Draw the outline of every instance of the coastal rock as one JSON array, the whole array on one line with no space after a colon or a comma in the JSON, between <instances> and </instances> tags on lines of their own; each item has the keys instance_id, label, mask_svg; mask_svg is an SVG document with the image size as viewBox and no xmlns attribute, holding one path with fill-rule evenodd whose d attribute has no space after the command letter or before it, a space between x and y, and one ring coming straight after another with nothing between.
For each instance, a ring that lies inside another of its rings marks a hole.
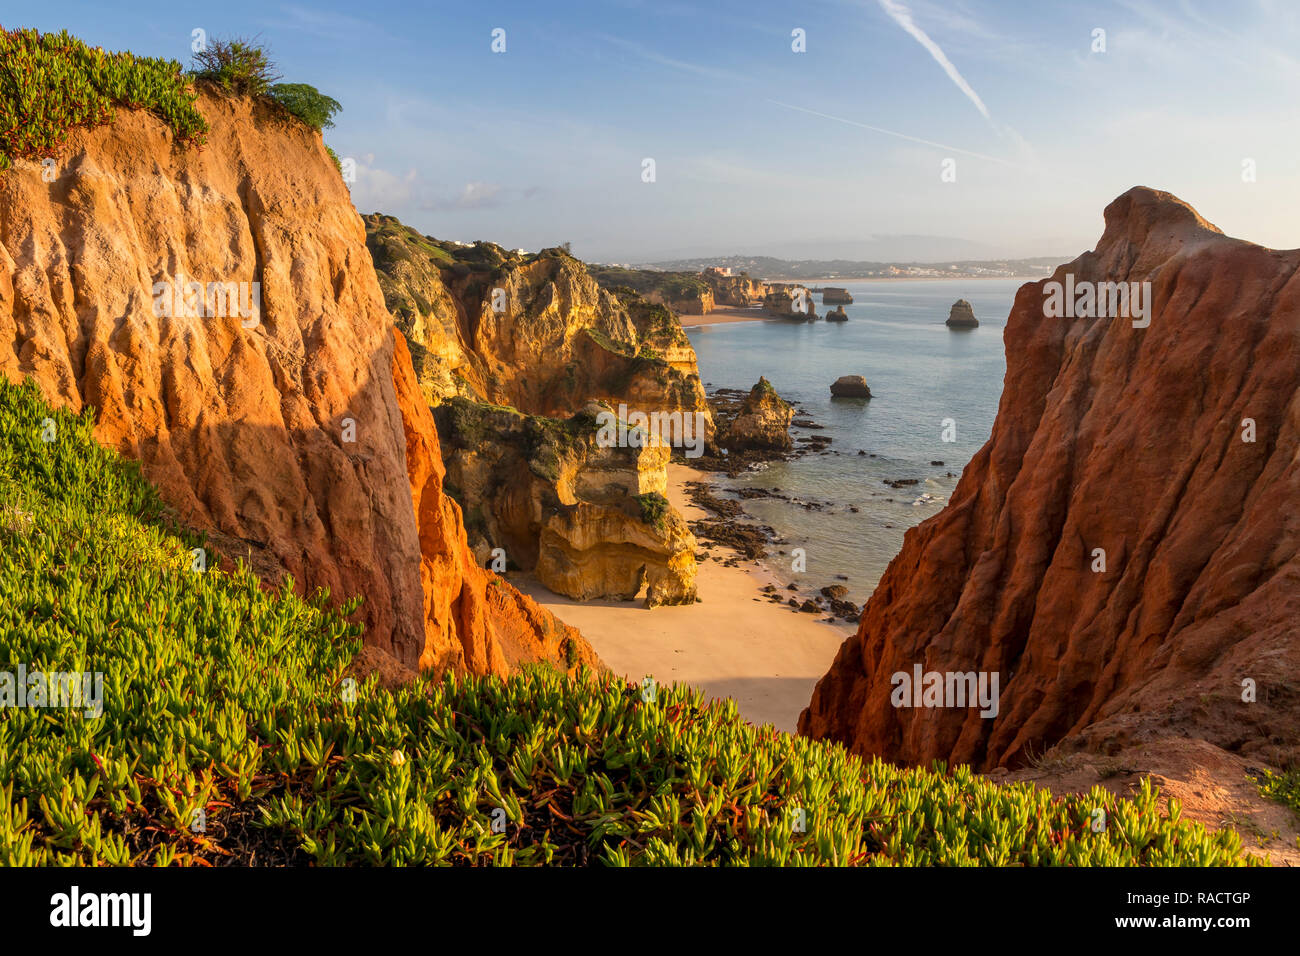
<instances>
[{"instance_id":1,"label":"coastal rock","mask_svg":"<svg viewBox=\"0 0 1300 956\"><path fill-rule=\"evenodd\" d=\"M812 292L804 286L791 284L773 284L770 291L763 297L763 307L766 314L773 317L803 321L814 321L817 317Z\"/></svg>"},{"instance_id":2,"label":"coastal rock","mask_svg":"<svg viewBox=\"0 0 1300 956\"><path fill-rule=\"evenodd\" d=\"M1300 251L1275 251L1224 236L1183 202L1166 193L1136 187L1109 204L1098 248L1019 290L1006 325L1006 386L991 437L965 469L947 507L909 532L866 607L857 634L844 644L799 721L800 733L842 741L855 752L923 766L936 759L983 768L1019 766L1048 748L1113 755L1178 736L1282 768L1300 759L1300 627L1300 344ZM1128 318L1047 318L1046 304L1068 275L1078 283L1148 282L1155 308L1145 329ZM895 707L893 674L923 672L1000 675L997 716L982 718L977 707ZM1161 767L1144 760L1144 774Z\"/></svg>"},{"instance_id":3,"label":"coastal rock","mask_svg":"<svg viewBox=\"0 0 1300 956\"><path fill-rule=\"evenodd\" d=\"M632 600L645 587L647 607L695 603L695 537L662 495L649 495L639 500L626 500L618 504L600 504L584 501L564 506L547 518L541 533L536 571L539 579L552 590L581 601L604 597Z\"/></svg>"},{"instance_id":4,"label":"coastal rock","mask_svg":"<svg viewBox=\"0 0 1300 956\"><path fill-rule=\"evenodd\" d=\"M824 305L841 305L852 304L854 300L851 295L846 289L834 287L824 287L822 290L822 301Z\"/></svg>"},{"instance_id":5,"label":"coastal rock","mask_svg":"<svg viewBox=\"0 0 1300 956\"><path fill-rule=\"evenodd\" d=\"M846 375L838 378L830 387L832 397L850 397L871 398L871 393L865 378L860 375Z\"/></svg>"},{"instance_id":6,"label":"coastal rock","mask_svg":"<svg viewBox=\"0 0 1300 956\"><path fill-rule=\"evenodd\" d=\"M473 566L458 508L442 494L439 443L401 338L394 335L349 194L316 133L269 105L241 98L203 94L197 104L212 128L203 150L177 149L168 126L147 112L119 109L113 124L72 132L60 157L58 180L47 184L38 163L19 161L4 176L0 222L0 372L13 380L32 377L52 403L78 411L94 408L98 440L135 459L182 521L203 531L227 564L242 558L271 586L291 575L302 593L324 586L339 601L361 594L365 642L405 667L501 674L525 660L597 660L582 638L508 585ZM244 284L255 314L156 314L155 284L176 280Z\"/></svg>"},{"instance_id":7,"label":"coastal rock","mask_svg":"<svg viewBox=\"0 0 1300 956\"><path fill-rule=\"evenodd\" d=\"M793 448L789 431L793 410L792 406L779 397L775 389L765 377L761 377L749 393L736 416L730 423L720 441L731 452L755 450L785 452Z\"/></svg>"},{"instance_id":8,"label":"coastal rock","mask_svg":"<svg viewBox=\"0 0 1300 956\"><path fill-rule=\"evenodd\" d=\"M826 314L825 320L829 322L844 322L848 321L848 317L842 305Z\"/></svg>"},{"instance_id":9,"label":"coastal rock","mask_svg":"<svg viewBox=\"0 0 1300 956\"><path fill-rule=\"evenodd\" d=\"M651 584L650 605L689 603L695 598L695 540L665 497L670 449L664 445L634 447L603 446L595 416L606 409L595 404L567 421L523 414L515 410L453 398L433 411L447 450L447 486L465 510L465 522L475 554L501 549L510 566L533 572L549 590L580 600L635 597L639 575Z\"/></svg>"},{"instance_id":10,"label":"coastal rock","mask_svg":"<svg viewBox=\"0 0 1300 956\"><path fill-rule=\"evenodd\" d=\"M974 328L980 324L974 315L972 305L966 299L959 299L952 305L949 316L946 321L946 325L951 328Z\"/></svg>"},{"instance_id":11,"label":"coastal rock","mask_svg":"<svg viewBox=\"0 0 1300 956\"><path fill-rule=\"evenodd\" d=\"M729 269L725 270L715 267L710 267L702 270L701 277L711 287L716 305L735 307L747 307L763 298L769 291L768 283L752 279L746 274L732 274Z\"/></svg>"},{"instance_id":12,"label":"coastal rock","mask_svg":"<svg viewBox=\"0 0 1300 956\"><path fill-rule=\"evenodd\" d=\"M431 405L453 395L517 409L524 413L566 418L589 402L626 403L631 410L700 413L712 427L695 354L676 316L666 306L650 302L631 292L619 296L601 288L583 263L560 248L525 255L487 242L461 244L421 235L389 215L365 216L366 237L388 306L399 329L408 337L421 383Z\"/></svg>"}]
</instances>

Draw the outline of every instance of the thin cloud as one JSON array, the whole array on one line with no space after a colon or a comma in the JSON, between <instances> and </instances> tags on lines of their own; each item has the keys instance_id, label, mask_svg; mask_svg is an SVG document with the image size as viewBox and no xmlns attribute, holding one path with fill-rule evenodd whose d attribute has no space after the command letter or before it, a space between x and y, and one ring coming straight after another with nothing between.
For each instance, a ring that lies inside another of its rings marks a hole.
<instances>
[{"instance_id":1,"label":"thin cloud","mask_svg":"<svg viewBox=\"0 0 1300 956\"><path fill-rule=\"evenodd\" d=\"M877 0L881 9L905 31L920 43L940 65L958 88L975 106L984 117L991 122L991 116L983 101L948 58L943 51L914 21L908 8L895 0Z\"/></svg>"},{"instance_id":2,"label":"thin cloud","mask_svg":"<svg viewBox=\"0 0 1300 956\"><path fill-rule=\"evenodd\" d=\"M672 58L648 49L640 45L614 36L598 34L603 41L620 47L647 61L662 65L678 71L715 80L721 80L733 82L750 82L749 78L731 71Z\"/></svg>"}]
</instances>

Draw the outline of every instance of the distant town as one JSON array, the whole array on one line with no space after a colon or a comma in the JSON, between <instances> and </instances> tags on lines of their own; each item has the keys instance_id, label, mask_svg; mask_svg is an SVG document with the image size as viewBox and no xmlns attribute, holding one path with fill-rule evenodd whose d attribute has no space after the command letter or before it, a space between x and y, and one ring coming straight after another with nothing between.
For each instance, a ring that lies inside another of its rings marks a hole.
<instances>
[{"instance_id":1,"label":"distant town","mask_svg":"<svg viewBox=\"0 0 1300 956\"><path fill-rule=\"evenodd\" d=\"M1058 264L1072 259L1072 254L1019 259L961 260L923 263L883 262L843 260L790 260L765 256L706 257L638 264L612 263L610 267L670 272L701 272L714 267L728 275L747 275L756 279L779 280L907 278L925 279L954 278L1035 278L1049 275Z\"/></svg>"}]
</instances>

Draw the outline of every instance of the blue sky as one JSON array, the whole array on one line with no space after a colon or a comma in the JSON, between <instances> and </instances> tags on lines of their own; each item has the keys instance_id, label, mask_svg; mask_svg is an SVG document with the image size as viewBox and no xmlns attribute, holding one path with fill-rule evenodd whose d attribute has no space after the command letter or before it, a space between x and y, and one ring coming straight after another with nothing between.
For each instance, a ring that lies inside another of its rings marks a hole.
<instances>
[{"instance_id":1,"label":"blue sky","mask_svg":"<svg viewBox=\"0 0 1300 956\"><path fill-rule=\"evenodd\" d=\"M72 31L94 45L189 61L192 29L220 37L261 34L286 81L310 82L345 106L325 141L360 166L353 193L359 212L385 211L438 238L490 240L530 250L568 240L583 259L622 262L737 253L792 257L929 258L1074 254L1096 243L1104 205L1133 184L1176 192L1227 233L1275 247L1300 247L1300 6L1292 0L1083 2L845 0L680 2L676 0L496 3L60 2L57 7L3 0L0 24ZM494 28L505 29L506 52L491 52ZM655 159L655 182L642 182L643 159ZM806 53L791 50L795 28L805 31ZM956 181L942 182L943 161L955 160ZM1255 182L1241 179L1245 159L1255 161ZM1092 51L1096 29L1105 30L1105 53Z\"/></svg>"}]
</instances>

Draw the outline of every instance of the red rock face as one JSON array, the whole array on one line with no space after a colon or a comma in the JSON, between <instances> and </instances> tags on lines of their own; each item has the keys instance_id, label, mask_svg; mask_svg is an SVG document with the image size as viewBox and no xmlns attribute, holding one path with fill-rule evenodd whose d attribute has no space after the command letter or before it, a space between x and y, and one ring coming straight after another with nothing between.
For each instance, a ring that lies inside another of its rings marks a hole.
<instances>
[{"instance_id":1,"label":"red rock face","mask_svg":"<svg viewBox=\"0 0 1300 956\"><path fill-rule=\"evenodd\" d=\"M512 662L560 654L594 660L582 639L471 562L458 509L441 492L441 460L432 421L417 393L405 344L397 344L348 190L326 155L319 136L277 111L237 98L203 96L198 102L212 130L203 150L176 150L166 127L149 114L121 109L113 125L72 133L52 183L42 180L40 164L19 161L0 185L0 375L35 378L52 402L76 409L95 407L99 440L142 462L145 473L189 525L211 532L214 547L229 559L244 558L268 580L292 573L300 588L328 587L338 600L361 594L367 643L405 664L501 674ZM204 283L243 283L262 302L257 322L227 314L159 314L154 284L180 275Z\"/></svg>"},{"instance_id":2,"label":"red rock face","mask_svg":"<svg viewBox=\"0 0 1300 956\"><path fill-rule=\"evenodd\" d=\"M1018 291L1005 333L1008 373L992 437L967 467L947 508L911 531L865 609L857 635L846 642L800 718L800 733L842 741L854 751L916 764L939 758L986 768L1017 765L1054 743L1108 754L1161 735L1194 737L1263 761L1284 765L1300 757L1300 556L1300 251L1273 251L1227 237L1171 195L1137 187L1111 203L1097 249ZM1154 304L1149 328L1135 328L1131 318L1045 318L1050 280L1064 284L1069 273L1078 282L1149 282ZM996 671L1001 690L997 717L983 719L974 708L893 707L894 673Z\"/></svg>"}]
</instances>

